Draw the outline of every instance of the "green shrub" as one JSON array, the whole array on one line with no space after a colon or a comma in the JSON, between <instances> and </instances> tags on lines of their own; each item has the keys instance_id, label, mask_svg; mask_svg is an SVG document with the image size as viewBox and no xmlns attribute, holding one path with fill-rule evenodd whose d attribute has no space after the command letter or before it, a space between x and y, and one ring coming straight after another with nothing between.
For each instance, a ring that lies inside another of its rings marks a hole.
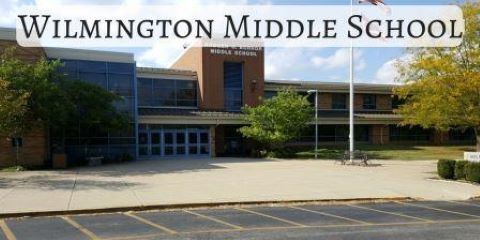
<instances>
[{"instance_id":1,"label":"green shrub","mask_svg":"<svg viewBox=\"0 0 480 240\"><path fill-rule=\"evenodd\" d=\"M469 161L460 160L458 162L457 160L455 164L454 175L455 179L465 179L465 166L468 162Z\"/></svg>"},{"instance_id":2,"label":"green shrub","mask_svg":"<svg viewBox=\"0 0 480 240\"><path fill-rule=\"evenodd\" d=\"M440 159L437 164L437 170L438 174L441 178L448 179L452 179L454 178L455 160L441 159Z\"/></svg>"},{"instance_id":3,"label":"green shrub","mask_svg":"<svg viewBox=\"0 0 480 240\"><path fill-rule=\"evenodd\" d=\"M473 182L480 183L480 163L470 162L468 162L465 166L465 174L466 180Z\"/></svg>"},{"instance_id":4,"label":"green shrub","mask_svg":"<svg viewBox=\"0 0 480 240\"><path fill-rule=\"evenodd\" d=\"M292 147L286 147L284 148L276 149L272 151L267 154L268 157L277 158L294 158L296 157L297 149L296 149Z\"/></svg>"}]
</instances>

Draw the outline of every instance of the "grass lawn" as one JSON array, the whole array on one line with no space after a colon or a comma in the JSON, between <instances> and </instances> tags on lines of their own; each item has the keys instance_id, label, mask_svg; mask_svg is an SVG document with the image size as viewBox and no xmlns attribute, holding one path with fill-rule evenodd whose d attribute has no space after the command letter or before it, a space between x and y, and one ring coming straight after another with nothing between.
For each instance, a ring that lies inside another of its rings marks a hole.
<instances>
[{"instance_id":1,"label":"grass lawn","mask_svg":"<svg viewBox=\"0 0 480 240\"><path fill-rule=\"evenodd\" d=\"M403 160L427 160L450 159L463 159L463 153L466 151L475 151L475 146L461 146L457 145L445 146L434 146L390 145L359 145L355 148L367 153L370 159L380 159ZM347 147L334 146L324 147L320 146L318 152L319 159L334 159L341 158ZM314 149L305 149L297 151L297 157L305 159L308 158L314 158Z\"/></svg>"}]
</instances>

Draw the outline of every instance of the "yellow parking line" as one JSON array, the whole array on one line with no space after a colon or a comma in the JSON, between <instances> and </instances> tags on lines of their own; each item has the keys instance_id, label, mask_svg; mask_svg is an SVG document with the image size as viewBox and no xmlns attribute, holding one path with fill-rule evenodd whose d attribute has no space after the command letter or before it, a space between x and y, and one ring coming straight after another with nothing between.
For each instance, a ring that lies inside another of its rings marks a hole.
<instances>
[{"instance_id":1,"label":"yellow parking line","mask_svg":"<svg viewBox=\"0 0 480 240\"><path fill-rule=\"evenodd\" d=\"M363 225L372 225L372 223L367 222L355 219L350 218L337 215L327 213L319 211L307 209L297 206L290 206L290 208L301 210L309 212L318 214L327 216L341 219L346 220L353 222L359 223Z\"/></svg>"},{"instance_id":2,"label":"yellow parking line","mask_svg":"<svg viewBox=\"0 0 480 240\"><path fill-rule=\"evenodd\" d=\"M246 212L262 216L269 218L286 223L292 225L300 227L305 227L307 226L293 221L292 221L277 217L266 214L265 214L251 210L246 209L242 208L235 208L235 209Z\"/></svg>"},{"instance_id":3,"label":"yellow parking line","mask_svg":"<svg viewBox=\"0 0 480 240\"><path fill-rule=\"evenodd\" d=\"M205 233L219 233L240 232L260 230L271 230L294 229L310 228L314 229L318 228L321 229L326 228L324 229L343 227L360 227L383 226L398 226L422 224L428 224L451 223L459 223L476 222L480 221L480 219L471 219L469 220L465 219L463 220L449 220L443 221L421 222L422 223L416 222L390 223L370 224L345 224L331 225L309 226L302 227L296 226L272 227L257 227L237 229L224 229L208 230L192 231L178 232L178 235L183 235ZM123 240L138 239L138 236L130 236L128 237L122 237L108 238L105 240ZM149 238L159 236L163 236L160 234L143 235L142 238Z\"/></svg>"},{"instance_id":4,"label":"yellow parking line","mask_svg":"<svg viewBox=\"0 0 480 240\"><path fill-rule=\"evenodd\" d=\"M61 218L73 226L86 235L91 239L94 240L96 240L101 239L97 236L92 232L83 226L78 223L74 220L67 216L62 216Z\"/></svg>"},{"instance_id":5,"label":"yellow parking line","mask_svg":"<svg viewBox=\"0 0 480 240\"><path fill-rule=\"evenodd\" d=\"M157 224L146 219L136 215L132 213L124 213L124 215L131 217L143 223L161 230L166 232L170 234L174 234L178 233L176 231L158 224Z\"/></svg>"},{"instance_id":6,"label":"yellow parking line","mask_svg":"<svg viewBox=\"0 0 480 240\"><path fill-rule=\"evenodd\" d=\"M352 205L348 204L348 206L361 209L369 210L382 213L394 215L402 217L409 218L426 222L434 222L431 220L412 216L403 214L401 213L392 212L380 210L375 209L362 206L354 205Z\"/></svg>"},{"instance_id":7,"label":"yellow parking line","mask_svg":"<svg viewBox=\"0 0 480 240\"><path fill-rule=\"evenodd\" d=\"M202 214L187 210L183 210L183 211L197 216L203 218L219 223L224 225L229 226L235 229L243 229L243 227L233 224L227 222L213 217L207 216Z\"/></svg>"},{"instance_id":8,"label":"yellow parking line","mask_svg":"<svg viewBox=\"0 0 480 240\"><path fill-rule=\"evenodd\" d=\"M16 237L15 236L4 220L0 220L0 229L3 230L3 231L5 235L8 240L16 240Z\"/></svg>"},{"instance_id":9,"label":"yellow parking line","mask_svg":"<svg viewBox=\"0 0 480 240\"><path fill-rule=\"evenodd\" d=\"M424 208L433 210L447 212L455 214L467 216L476 218L480 218L479 216L469 214L458 212L442 209L437 208L433 207L425 206L411 203L403 202L397 202L402 204L409 205Z\"/></svg>"}]
</instances>

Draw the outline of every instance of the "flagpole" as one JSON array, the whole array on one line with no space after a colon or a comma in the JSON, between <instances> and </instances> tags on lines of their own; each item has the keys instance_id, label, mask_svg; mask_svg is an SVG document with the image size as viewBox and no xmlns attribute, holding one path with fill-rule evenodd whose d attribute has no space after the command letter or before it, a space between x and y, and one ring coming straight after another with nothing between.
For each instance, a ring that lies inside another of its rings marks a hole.
<instances>
[{"instance_id":1,"label":"flagpole","mask_svg":"<svg viewBox=\"0 0 480 240\"><path fill-rule=\"evenodd\" d=\"M349 95L349 150L350 162L353 163L354 155L353 157L354 151L354 56L353 41L351 41L350 52L350 74ZM351 6L351 15L353 15L353 1L355 0L351 0L350 4Z\"/></svg>"}]
</instances>

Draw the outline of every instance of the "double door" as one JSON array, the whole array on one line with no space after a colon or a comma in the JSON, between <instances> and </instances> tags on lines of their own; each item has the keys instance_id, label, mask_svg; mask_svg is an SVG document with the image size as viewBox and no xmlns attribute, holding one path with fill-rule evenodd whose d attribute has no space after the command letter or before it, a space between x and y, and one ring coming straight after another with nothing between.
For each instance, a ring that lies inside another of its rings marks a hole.
<instances>
[{"instance_id":1,"label":"double door","mask_svg":"<svg viewBox=\"0 0 480 240\"><path fill-rule=\"evenodd\" d=\"M139 132L139 152L140 156L183 156L210 155L210 148L209 131L205 129L163 129L159 130L150 130Z\"/></svg>"}]
</instances>

